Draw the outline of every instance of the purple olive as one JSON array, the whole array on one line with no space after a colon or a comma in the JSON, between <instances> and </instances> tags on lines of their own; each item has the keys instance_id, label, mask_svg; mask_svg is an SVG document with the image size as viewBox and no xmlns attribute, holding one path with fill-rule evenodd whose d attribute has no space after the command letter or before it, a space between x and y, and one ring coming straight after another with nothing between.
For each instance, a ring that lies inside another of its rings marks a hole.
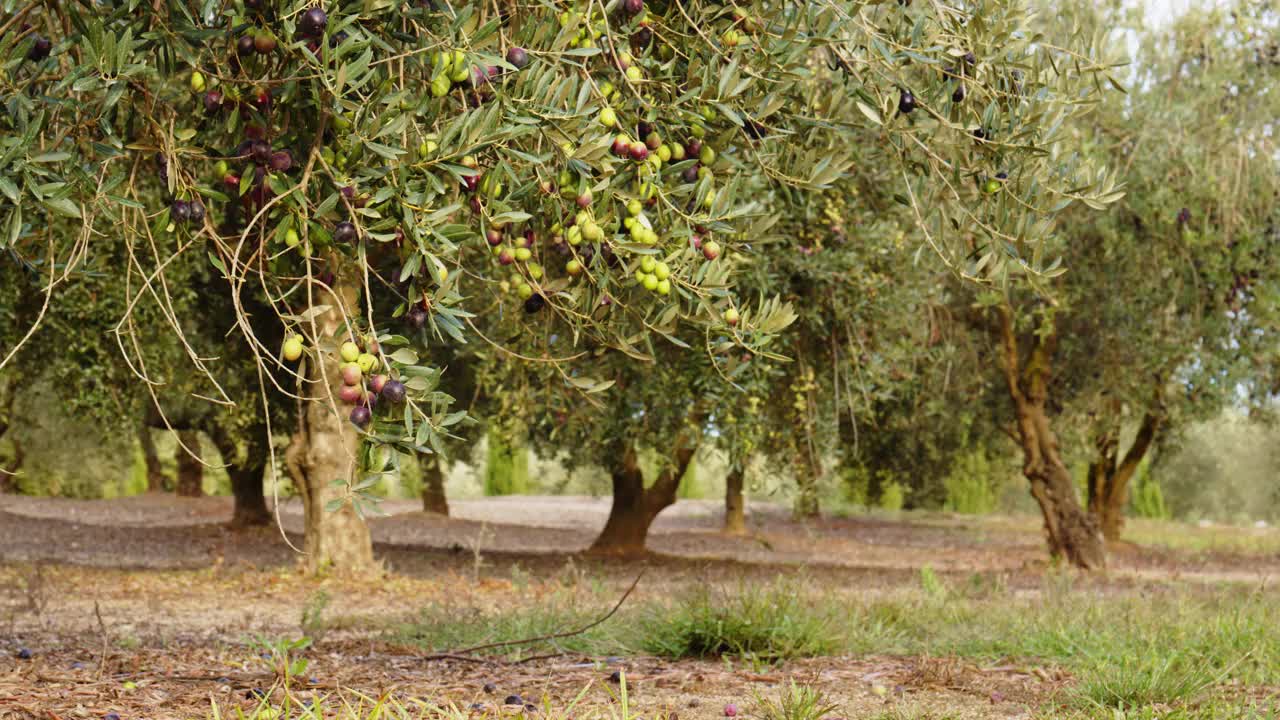
<instances>
[{"instance_id":1,"label":"purple olive","mask_svg":"<svg viewBox=\"0 0 1280 720\"><path fill-rule=\"evenodd\" d=\"M528 56L526 51L520 47L511 47L506 54L506 60L509 64L518 69L524 68L528 63Z\"/></svg>"},{"instance_id":2,"label":"purple olive","mask_svg":"<svg viewBox=\"0 0 1280 720\"><path fill-rule=\"evenodd\" d=\"M201 200L193 200L188 203L189 220L192 224L199 225L203 225L206 217L206 210Z\"/></svg>"},{"instance_id":3,"label":"purple olive","mask_svg":"<svg viewBox=\"0 0 1280 720\"><path fill-rule=\"evenodd\" d=\"M344 221L338 223L335 227L332 236L334 241L341 244L350 244L355 242L357 238L357 232L355 227L351 222Z\"/></svg>"},{"instance_id":4,"label":"purple olive","mask_svg":"<svg viewBox=\"0 0 1280 720\"><path fill-rule=\"evenodd\" d=\"M322 35L327 25L327 16L324 10L318 7L314 7L304 12L299 21L298 26L301 33L310 37L318 37Z\"/></svg>"},{"instance_id":5,"label":"purple olive","mask_svg":"<svg viewBox=\"0 0 1280 720\"><path fill-rule=\"evenodd\" d=\"M402 382L395 380L388 380L383 386L380 394L382 398L393 404L399 404L404 401L406 394L406 388Z\"/></svg>"},{"instance_id":6,"label":"purple olive","mask_svg":"<svg viewBox=\"0 0 1280 720\"><path fill-rule=\"evenodd\" d=\"M533 314L539 312L546 304L546 299L540 294L534 294L525 300L524 305L524 309L527 314Z\"/></svg>"},{"instance_id":7,"label":"purple olive","mask_svg":"<svg viewBox=\"0 0 1280 720\"><path fill-rule=\"evenodd\" d=\"M274 152L270 155L269 162L269 166L273 171L286 172L290 170L293 165L293 161L291 153L287 150Z\"/></svg>"},{"instance_id":8,"label":"purple olive","mask_svg":"<svg viewBox=\"0 0 1280 720\"><path fill-rule=\"evenodd\" d=\"M270 144L262 140L253 140L249 149L251 156L255 163L261 165L265 165L269 163L271 158L271 148Z\"/></svg>"},{"instance_id":9,"label":"purple olive","mask_svg":"<svg viewBox=\"0 0 1280 720\"><path fill-rule=\"evenodd\" d=\"M369 408L364 406L357 406L352 409L349 417L351 422L359 428L363 429L368 427L372 419L372 414Z\"/></svg>"},{"instance_id":10,"label":"purple olive","mask_svg":"<svg viewBox=\"0 0 1280 720\"><path fill-rule=\"evenodd\" d=\"M52 47L52 42L48 39L41 36L37 35L34 43L28 52L26 59L37 62L44 60L50 55Z\"/></svg>"},{"instance_id":11,"label":"purple olive","mask_svg":"<svg viewBox=\"0 0 1280 720\"><path fill-rule=\"evenodd\" d=\"M223 101L223 94L217 91L210 91L205 94L203 101L204 107L207 114L216 114L222 109Z\"/></svg>"},{"instance_id":12,"label":"purple olive","mask_svg":"<svg viewBox=\"0 0 1280 720\"><path fill-rule=\"evenodd\" d=\"M186 201L176 200L172 204L170 210L170 217L173 222L181 224L185 223L190 219L191 215L190 205Z\"/></svg>"},{"instance_id":13,"label":"purple olive","mask_svg":"<svg viewBox=\"0 0 1280 720\"><path fill-rule=\"evenodd\" d=\"M406 314L406 321L413 329L421 329L425 326L427 319L427 314L425 310L416 304L408 310Z\"/></svg>"}]
</instances>

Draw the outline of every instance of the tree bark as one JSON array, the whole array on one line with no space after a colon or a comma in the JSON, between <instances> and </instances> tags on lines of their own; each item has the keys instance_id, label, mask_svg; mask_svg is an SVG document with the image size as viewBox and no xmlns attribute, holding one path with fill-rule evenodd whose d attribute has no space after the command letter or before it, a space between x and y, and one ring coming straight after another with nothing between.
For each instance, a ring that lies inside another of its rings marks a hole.
<instances>
[{"instance_id":1,"label":"tree bark","mask_svg":"<svg viewBox=\"0 0 1280 720\"><path fill-rule=\"evenodd\" d=\"M0 465L0 493L8 493L17 491L16 475L25 461L25 453L19 442L12 438L10 443L13 449L13 455L8 461ZM0 441L5 438L12 426L13 410L16 403L16 382L10 379L5 381L3 386L0 386Z\"/></svg>"},{"instance_id":2,"label":"tree bark","mask_svg":"<svg viewBox=\"0 0 1280 720\"><path fill-rule=\"evenodd\" d=\"M1123 530L1130 482L1153 443L1160 424L1160 416L1154 412L1146 412L1132 443L1122 459L1118 459L1118 432L1111 428L1100 433L1095 440L1098 455L1089 467L1088 488L1088 511L1101 529L1104 538L1111 543L1120 540Z\"/></svg>"},{"instance_id":3,"label":"tree bark","mask_svg":"<svg viewBox=\"0 0 1280 720\"><path fill-rule=\"evenodd\" d=\"M340 281L332 291L337 297L318 297L315 303L329 305L329 309L314 318L319 338L312 338L312 347L323 348L306 359L306 382L297 430L286 453L287 466L304 504L306 567L312 573L332 570L345 571L363 571L374 569L371 538L367 525L354 508L349 493L357 468L361 436L349 419L347 409L336 397L342 385L337 347L342 340L334 337L344 322L342 307L354 311L357 307L357 292Z\"/></svg>"},{"instance_id":4,"label":"tree bark","mask_svg":"<svg viewBox=\"0 0 1280 720\"><path fill-rule=\"evenodd\" d=\"M820 459L813 458L807 449L801 449L801 459L796 464L796 479L798 490L796 497L793 503L793 516L799 519L817 519L820 515L819 492L822 474L822 464Z\"/></svg>"},{"instance_id":5,"label":"tree bark","mask_svg":"<svg viewBox=\"0 0 1280 720\"><path fill-rule=\"evenodd\" d=\"M444 485L444 471L441 460L437 457L428 457L422 463L422 489L423 511L448 516L450 511Z\"/></svg>"},{"instance_id":6,"label":"tree bark","mask_svg":"<svg viewBox=\"0 0 1280 720\"><path fill-rule=\"evenodd\" d=\"M183 430L178 432L179 445L175 450L175 458L177 467L175 492L179 497L201 497L203 493L203 467L200 456L201 448L200 432L193 430Z\"/></svg>"},{"instance_id":7,"label":"tree bark","mask_svg":"<svg viewBox=\"0 0 1280 720\"><path fill-rule=\"evenodd\" d=\"M735 467L730 469L726 477L725 513L724 526L724 533L738 535L746 533L745 516L745 502L743 490L744 482L744 470L740 467Z\"/></svg>"},{"instance_id":8,"label":"tree bark","mask_svg":"<svg viewBox=\"0 0 1280 720\"><path fill-rule=\"evenodd\" d=\"M7 462L0 466L0 493L12 493L17 491L17 475L25 460L25 454L23 449L17 441L12 441L12 446L14 450L13 455Z\"/></svg>"},{"instance_id":9,"label":"tree bark","mask_svg":"<svg viewBox=\"0 0 1280 720\"><path fill-rule=\"evenodd\" d=\"M228 526L234 529L265 525L270 523L271 515L265 503L264 473L268 464L269 442L265 422L258 421L245 434L245 451L242 458L236 441L227 430L215 422L208 430L210 439L218 450L227 469L234 499L233 517Z\"/></svg>"},{"instance_id":10,"label":"tree bark","mask_svg":"<svg viewBox=\"0 0 1280 720\"><path fill-rule=\"evenodd\" d=\"M150 420L148 418L143 420L138 430L138 435L145 463L148 492L163 492L166 483L166 479L151 432Z\"/></svg>"},{"instance_id":11,"label":"tree bark","mask_svg":"<svg viewBox=\"0 0 1280 720\"><path fill-rule=\"evenodd\" d=\"M1016 419L1016 438L1024 455L1023 474L1030 481L1031 493L1042 511L1047 541L1051 555L1064 558L1073 565L1085 569L1103 569L1106 563L1105 548L1095 522L1080 506L1073 480L1061 457L1057 438L1051 427L1046 407L1056 335L1051 327L1036 336L1028 361L1023 366L1011 308L1007 304L998 307L1001 360Z\"/></svg>"},{"instance_id":12,"label":"tree bark","mask_svg":"<svg viewBox=\"0 0 1280 720\"><path fill-rule=\"evenodd\" d=\"M646 489L635 447L628 441L611 473L613 492L610 514L605 526L588 550L588 554L618 557L639 557L646 554L646 538L653 521L661 511L675 502L680 479L694 457L696 446L682 435L677 441L672 462L666 464L652 486Z\"/></svg>"}]
</instances>

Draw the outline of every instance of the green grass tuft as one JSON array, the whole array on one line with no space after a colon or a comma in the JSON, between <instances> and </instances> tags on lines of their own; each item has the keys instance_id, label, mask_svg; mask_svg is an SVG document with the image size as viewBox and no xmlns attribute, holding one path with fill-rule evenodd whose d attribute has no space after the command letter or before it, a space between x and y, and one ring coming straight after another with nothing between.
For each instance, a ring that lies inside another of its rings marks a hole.
<instances>
[{"instance_id":1,"label":"green grass tuft","mask_svg":"<svg viewBox=\"0 0 1280 720\"><path fill-rule=\"evenodd\" d=\"M825 702L821 692L809 686L798 685L792 680L787 689L781 693L776 701L763 697L757 693L755 697L758 717L762 720L821 720L839 708L835 705Z\"/></svg>"},{"instance_id":2,"label":"green grass tuft","mask_svg":"<svg viewBox=\"0 0 1280 720\"><path fill-rule=\"evenodd\" d=\"M1183 656L1175 654L1164 657L1124 658L1117 662L1103 662L1084 671L1075 690L1076 701L1087 706L1122 710L1160 705L1169 706L1194 700L1219 680L1218 676L1201 664Z\"/></svg>"},{"instance_id":3,"label":"green grass tuft","mask_svg":"<svg viewBox=\"0 0 1280 720\"><path fill-rule=\"evenodd\" d=\"M675 658L733 656L768 662L835 653L840 647L835 630L838 606L804 591L798 581L780 580L762 588L744 587L730 594L702 588L690 594L670 608L660 606L650 610L642 645L645 651L656 655Z\"/></svg>"}]
</instances>

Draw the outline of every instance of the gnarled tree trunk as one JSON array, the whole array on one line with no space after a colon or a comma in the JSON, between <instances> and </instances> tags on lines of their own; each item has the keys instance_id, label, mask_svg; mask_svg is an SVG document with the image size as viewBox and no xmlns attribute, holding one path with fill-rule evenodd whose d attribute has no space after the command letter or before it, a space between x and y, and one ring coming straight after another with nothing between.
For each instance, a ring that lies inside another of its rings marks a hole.
<instances>
[{"instance_id":1,"label":"gnarled tree trunk","mask_svg":"<svg viewBox=\"0 0 1280 720\"><path fill-rule=\"evenodd\" d=\"M1038 333L1027 361L1023 365L1011 307L1002 304L998 309L1002 364L1016 419L1014 436L1024 455L1023 474L1030 482L1032 495L1041 509L1050 553L1084 569L1100 569L1106 567L1105 549L1096 523L1080 506L1073 480L1061 457L1057 437L1051 428L1046 406L1056 336L1051 327L1047 333Z\"/></svg>"},{"instance_id":2,"label":"gnarled tree trunk","mask_svg":"<svg viewBox=\"0 0 1280 720\"><path fill-rule=\"evenodd\" d=\"M203 467L200 455L201 449L200 432L193 430L180 430L178 434L179 444L175 450L175 458L177 467L175 492L179 497L201 497L203 493Z\"/></svg>"},{"instance_id":3,"label":"gnarled tree trunk","mask_svg":"<svg viewBox=\"0 0 1280 720\"><path fill-rule=\"evenodd\" d=\"M1129 484L1153 442L1160 423L1159 416L1153 412L1146 412L1134 440L1122 459L1118 458L1119 441L1117 428L1110 428L1098 434L1095 440L1098 455L1089 467L1088 480L1088 511L1100 527L1105 539L1112 542L1120 540L1124 523L1124 513L1128 500Z\"/></svg>"},{"instance_id":4,"label":"gnarled tree trunk","mask_svg":"<svg viewBox=\"0 0 1280 720\"><path fill-rule=\"evenodd\" d=\"M160 492L164 490L166 480L151 431L151 425L150 414L142 423L138 430L138 438L143 453L146 472L147 492Z\"/></svg>"},{"instance_id":5,"label":"gnarled tree trunk","mask_svg":"<svg viewBox=\"0 0 1280 720\"><path fill-rule=\"evenodd\" d=\"M613 492L610 514L605 526L588 550L590 554L624 557L637 557L646 554L645 542L652 523L661 511L675 502L680 480L694 456L697 447L691 441L683 436L677 440L672 462L665 464L652 486L646 488L635 447L628 441L611 473Z\"/></svg>"},{"instance_id":6,"label":"gnarled tree trunk","mask_svg":"<svg viewBox=\"0 0 1280 720\"><path fill-rule=\"evenodd\" d=\"M442 461L437 457L428 457L421 462L422 478L422 491L423 511L448 516L450 511L444 485L444 472Z\"/></svg>"},{"instance_id":7,"label":"gnarled tree trunk","mask_svg":"<svg viewBox=\"0 0 1280 720\"><path fill-rule=\"evenodd\" d=\"M25 453L21 445L16 440L11 442L13 453L9 460L0 465L0 493L9 493L17 491L17 475L25 460Z\"/></svg>"},{"instance_id":8,"label":"gnarled tree trunk","mask_svg":"<svg viewBox=\"0 0 1280 720\"><path fill-rule=\"evenodd\" d=\"M744 469L740 467L732 467L726 477L724 532L730 534L742 534L746 533L745 517L744 478Z\"/></svg>"},{"instance_id":9,"label":"gnarled tree trunk","mask_svg":"<svg viewBox=\"0 0 1280 720\"><path fill-rule=\"evenodd\" d=\"M227 469L234 498L233 517L229 524L231 528L242 528L270 524L271 516L265 502L264 473L269 461L269 442L265 423L260 421L254 424L245 437L245 450L242 457L236 442L227 430L216 423L209 430L209 436L218 450Z\"/></svg>"},{"instance_id":10,"label":"gnarled tree trunk","mask_svg":"<svg viewBox=\"0 0 1280 720\"><path fill-rule=\"evenodd\" d=\"M821 459L813 457L808 449L802 449L795 468L797 487L797 494L793 502L793 515L800 519L814 519L820 516L819 492L823 471Z\"/></svg>"},{"instance_id":11,"label":"gnarled tree trunk","mask_svg":"<svg viewBox=\"0 0 1280 720\"><path fill-rule=\"evenodd\" d=\"M356 310L357 292L339 281L333 290L337 297L319 296L315 302L330 307L314 319L320 340L313 338L312 347L322 348L306 358L304 398L296 432L286 453L287 466L304 504L306 565L312 573L331 569L342 571L362 571L374 568L371 538L367 525L350 502L349 489L354 483L361 438L337 396L342 384L339 370L340 362L334 336L345 321L341 309Z\"/></svg>"},{"instance_id":12,"label":"gnarled tree trunk","mask_svg":"<svg viewBox=\"0 0 1280 720\"><path fill-rule=\"evenodd\" d=\"M25 459L25 454L22 447L16 439L11 439L10 443L13 450L12 456L6 461L0 464L0 493L14 492L17 488L16 476ZM16 401L17 393L16 389L17 383L11 379L6 379L0 387L0 441L5 438L12 426L14 408Z\"/></svg>"}]
</instances>

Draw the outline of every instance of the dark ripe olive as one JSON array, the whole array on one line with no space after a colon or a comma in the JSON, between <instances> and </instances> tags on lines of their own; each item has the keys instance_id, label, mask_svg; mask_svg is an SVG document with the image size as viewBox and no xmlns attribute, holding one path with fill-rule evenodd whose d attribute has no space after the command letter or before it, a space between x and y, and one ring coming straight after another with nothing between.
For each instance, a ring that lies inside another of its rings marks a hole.
<instances>
[{"instance_id":1,"label":"dark ripe olive","mask_svg":"<svg viewBox=\"0 0 1280 720\"><path fill-rule=\"evenodd\" d=\"M50 55L52 47L52 42L48 39L41 36L37 35L34 43L27 54L27 59L33 61L38 62L44 60Z\"/></svg>"},{"instance_id":2,"label":"dark ripe olive","mask_svg":"<svg viewBox=\"0 0 1280 720\"><path fill-rule=\"evenodd\" d=\"M966 89L964 83L962 82L957 84L956 89L953 91L952 98L953 103L960 103L965 99L966 93Z\"/></svg>"},{"instance_id":3,"label":"dark ripe olive","mask_svg":"<svg viewBox=\"0 0 1280 720\"><path fill-rule=\"evenodd\" d=\"M422 307L415 305L406 312L406 321L413 329L421 329L425 326L427 319L427 313Z\"/></svg>"},{"instance_id":4,"label":"dark ripe olive","mask_svg":"<svg viewBox=\"0 0 1280 720\"><path fill-rule=\"evenodd\" d=\"M172 204L170 210L170 216L172 221L179 224L185 224L191 217L191 209L189 204L185 201L179 200L175 200Z\"/></svg>"},{"instance_id":5,"label":"dark ripe olive","mask_svg":"<svg viewBox=\"0 0 1280 720\"><path fill-rule=\"evenodd\" d=\"M511 65L518 69L523 69L528 63L528 56L525 49L518 47L511 47L506 54L506 61Z\"/></svg>"},{"instance_id":6,"label":"dark ripe olive","mask_svg":"<svg viewBox=\"0 0 1280 720\"><path fill-rule=\"evenodd\" d=\"M902 90L900 96L898 107L900 113L907 114L911 113L916 107L916 100L912 92L908 90Z\"/></svg>"},{"instance_id":7,"label":"dark ripe olive","mask_svg":"<svg viewBox=\"0 0 1280 720\"><path fill-rule=\"evenodd\" d=\"M255 163L262 165L266 165L270 162L271 156L271 146L267 142L260 140L256 140L251 143L249 150L251 156Z\"/></svg>"},{"instance_id":8,"label":"dark ripe olive","mask_svg":"<svg viewBox=\"0 0 1280 720\"><path fill-rule=\"evenodd\" d=\"M298 26L299 30L305 35L311 37L318 37L323 34L327 23L327 16L324 10L317 7L313 7L304 12L299 21Z\"/></svg>"},{"instance_id":9,"label":"dark ripe olive","mask_svg":"<svg viewBox=\"0 0 1280 720\"><path fill-rule=\"evenodd\" d=\"M255 52L255 42L253 36L249 35L239 37L236 43L236 53L240 56L248 56Z\"/></svg>"},{"instance_id":10,"label":"dark ripe olive","mask_svg":"<svg viewBox=\"0 0 1280 720\"><path fill-rule=\"evenodd\" d=\"M293 164L291 153L286 150L271 153L269 159L269 166L273 171L282 172L287 172L292 168Z\"/></svg>"},{"instance_id":11,"label":"dark ripe olive","mask_svg":"<svg viewBox=\"0 0 1280 720\"><path fill-rule=\"evenodd\" d=\"M357 233L355 226L351 222L344 221L338 223L335 227L332 236L335 242L343 244L350 244L356 241Z\"/></svg>"},{"instance_id":12,"label":"dark ripe olive","mask_svg":"<svg viewBox=\"0 0 1280 720\"><path fill-rule=\"evenodd\" d=\"M205 207L199 199L188 202L189 221L193 224L198 225L203 225L206 217L206 211Z\"/></svg>"},{"instance_id":13,"label":"dark ripe olive","mask_svg":"<svg viewBox=\"0 0 1280 720\"><path fill-rule=\"evenodd\" d=\"M534 294L525 300L523 308L527 314L533 314L539 312L546 304L545 298L540 294Z\"/></svg>"}]
</instances>

